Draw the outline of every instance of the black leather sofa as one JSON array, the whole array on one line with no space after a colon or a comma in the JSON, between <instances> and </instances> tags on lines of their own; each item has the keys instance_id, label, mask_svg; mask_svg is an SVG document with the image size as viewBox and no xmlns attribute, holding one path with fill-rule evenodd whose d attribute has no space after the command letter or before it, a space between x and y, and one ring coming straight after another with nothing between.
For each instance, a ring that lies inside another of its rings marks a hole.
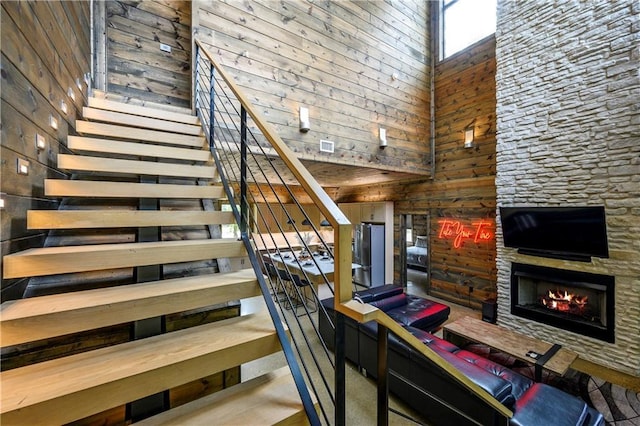
<instances>
[{"instance_id":1,"label":"black leather sofa","mask_svg":"<svg viewBox=\"0 0 640 426\"><path fill-rule=\"evenodd\" d=\"M603 416L580 399L548 385L535 382L501 365L458 347L429 333L441 325L448 318L449 308L439 303L404 294L401 287L389 285L354 293L354 299L371 304L386 312L396 321L458 370L515 413L508 424L515 426L562 425L604 425ZM426 357L405 344L390 332L388 346L389 390L435 425L447 425L480 424L484 425L505 424L504 419L496 411ZM359 324L352 320L346 319L346 357L371 377L376 378L377 368L377 324L373 322ZM330 349L334 349L334 320L333 299L326 299L321 302L325 309L319 310L319 327L322 338Z\"/></svg>"}]
</instances>

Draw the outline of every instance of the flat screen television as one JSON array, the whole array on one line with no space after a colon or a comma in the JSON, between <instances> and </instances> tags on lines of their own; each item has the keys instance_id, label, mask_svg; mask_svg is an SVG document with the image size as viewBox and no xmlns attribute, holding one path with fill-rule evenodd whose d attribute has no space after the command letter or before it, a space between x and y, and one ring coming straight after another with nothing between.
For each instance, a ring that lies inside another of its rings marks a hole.
<instances>
[{"instance_id":1,"label":"flat screen television","mask_svg":"<svg viewBox=\"0 0 640 426\"><path fill-rule=\"evenodd\" d=\"M609 258L604 206L586 206L584 207L500 207L500 213L505 247L517 248L520 253L548 257L582 261L590 261L591 256Z\"/></svg>"}]
</instances>

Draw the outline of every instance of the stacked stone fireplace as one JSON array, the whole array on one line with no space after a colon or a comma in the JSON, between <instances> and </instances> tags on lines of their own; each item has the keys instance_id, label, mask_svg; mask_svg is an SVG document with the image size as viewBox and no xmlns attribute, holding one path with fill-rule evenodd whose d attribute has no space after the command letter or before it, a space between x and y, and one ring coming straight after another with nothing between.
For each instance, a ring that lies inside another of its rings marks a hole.
<instances>
[{"instance_id":1,"label":"stacked stone fireplace","mask_svg":"<svg viewBox=\"0 0 640 426\"><path fill-rule=\"evenodd\" d=\"M581 272L516 263L511 263L510 314L566 330L612 343L615 341L615 281L613 276Z\"/></svg>"},{"instance_id":2,"label":"stacked stone fireplace","mask_svg":"<svg viewBox=\"0 0 640 426\"><path fill-rule=\"evenodd\" d=\"M640 7L637 2L521 2L499 1L496 38L497 130L497 162L496 185L498 206L605 206L609 257L591 257L585 262L523 254L504 246L499 214L497 222L498 324L571 349L583 359L640 377L640 115L639 109L640 86L638 45L640 41ZM564 304L564 294L547 295L559 287L558 281L590 282L583 278L597 276L603 279L584 288L568 285L568 292L585 295L593 304L586 315L577 302L567 303L557 313L539 304L546 291L548 303ZM570 322L570 327L562 326L560 319ZM564 279L573 276L580 279Z\"/></svg>"}]
</instances>

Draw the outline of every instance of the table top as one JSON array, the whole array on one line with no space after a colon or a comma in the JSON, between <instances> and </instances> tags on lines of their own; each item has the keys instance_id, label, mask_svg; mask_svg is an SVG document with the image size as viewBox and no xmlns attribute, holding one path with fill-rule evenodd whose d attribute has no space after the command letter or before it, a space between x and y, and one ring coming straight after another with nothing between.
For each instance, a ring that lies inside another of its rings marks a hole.
<instances>
[{"instance_id":1,"label":"table top","mask_svg":"<svg viewBox=\"0 0 640 426\"><path fill-rule=\"evenodd\" d=\"M542 355L552 348L553 344L506 329L497 325L485 322L475 318L466 316L455 321L444 325L444 330L474 342L485 344L493 348L529 363L535 364L536 360L525 355L528 351L534 351ZM560 348L542 367L560 375L564 375L578 355L568 349Z\"/></svg>"},{"instance_id":2,"label":"table top","mask_svg":"<svg viewBox=\"0 0 640 426\"><path fill-rule=\"evenodd\" d=\"M274 261L283 263L290 267L301 270L310 275L317 276L333 274L334 270L334 261L331 257L318 254L313 255L314 260L309 258L305 259L298 259L299 252L282 251L279 253L269 253L269 257ZM362 265L352 263L352 269L360 268Z\"/></svg>"}]
</instances>

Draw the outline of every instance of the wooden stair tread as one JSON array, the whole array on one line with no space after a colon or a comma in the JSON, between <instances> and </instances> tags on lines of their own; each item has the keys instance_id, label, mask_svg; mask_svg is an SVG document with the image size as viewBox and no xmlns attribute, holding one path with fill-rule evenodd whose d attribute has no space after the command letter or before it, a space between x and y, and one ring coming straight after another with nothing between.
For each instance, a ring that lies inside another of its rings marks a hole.
<instances>
[{"instance_id":1,"label":"wooden stair tread","mask_svg":"<svg viewBox=\"0 0 640 426\"><path fill-rule=\"evenodd\" d=\"M309 424L290 370L285 366L261 376L207 396L136 423L141 426L163 425L168 426L197 425L213 424L220 425L272 425L285 423L290 424Z\"/></svg>"},{"instance_id":2,"label":"wooden stair tread","mask_svg":"<svg viewBox=\"0 0 640 426\"><path fill-rule=\"evenodd\" d=\"M125 142L106 139L93 138L74 136L67 136L68 147L73 150L105 153L110 154L120 154L151 157L175 159L205 162L213 161L212 155L209 151L198 149L183 148L155 145L147 143Z\"/></svg>"},{"instance_id":3,"label":"wooden stair tread","mask_svg":"<svg viewBox=\"0 0 640 426\"><path fill-rule=\"evenodd\" d=\"M200 326L31 365L3 372L0 376L2 383L1 420L3 424L62 424L192 381L270 354L281 349L271 319L267 313L261 312L256 314L237 317Z\"/></svg>"},{"instance_id":4,"label":"wooden stair tread","mask_svg":"<svg viewBox=\"0 0 640 426\"><path fill-rule=\"evenodd\" d=\"M239 257L246 256L243 243L233 238L217 239L166 241L116 244L105 244L74 246L48 247L31 249L3 256L3 278L15 278L110 269L159 264L203 260L217 258Z\"/></svg>"},{"instance_id":5,"label":"wooden stair tread","mask_svg":"<svg viewBox=\"0 0 640 426\"><path fill-rule=\"evenodd\" d=\"M217 199L226 197L223 186L208 186L165 184L132 183L126 182L93 181L50 179L45 179L45 195L56 197L108 197L141 198L168 198Z\"/></svg>"},{"instance_id":6,"label":"wooden stair tread","mask_svg":"<svg viewBox=\"0 0 640 426\"><path fill-rule=\"evenodd\" d=\"M232 212L212 211L176 211L166 210L162 211L128 210L28 210L27 215L27 229L77 229L100 228L128 227L165 226L185 226L223 224L233 224L235 220Z\"/></svg>"},{"instance_id":7,"label":"wooden stair tread","mask_svg":"<svg viewBox=\"0 0 640 426\"><path fill-rule=\"evenodd\" d=\"M184 114L176 112L152 108L152 107L136 105L101 98L90 97L88 99L88 106L92 108L114 111L134 115L165 120L187 124L196 125L200 124L199 120L196 116L189 114Z\"/></svg>"},{"instance_id":8,"label":"wooden stair tread","mask_svg":"<svg viewBox=\"0 0 640 426\"><path fill-rule=\"evenodd\" d=\"M191 115L193 110L189 107L182 107L163 103L159 103L130 97L111 92L106 92L92 87L92 97L95 99L102 99L126 104L150 108L158 110L175 112L184 115Z\"/></svg>"},{"instance_id":9,"label":"wooden stair tread","mask_svg":"<svg viewBox=\"0 0 640 426\"><path fill-rule=\"evenodd\" d=\"M186 165L157 162L106 158L65 154L58 154L58 167L61 169L81 171L117 173L143 175L185 177L202 178L212 178L216 175L216 170L215 166Z\"/></svg>"},{"instance_id":10,"label":"wooden stair tread","mask_svg":"<svg viewBox=\"0 0 640 426\"><path fill-rule=\"evenodd\" d=\"M159 130L167 132L197 136L202 134L202 128L198 125L186 124L173 122L160 119L144 117L119 112L97 109L89 107L83 107L83 118L88 120L116 123L120 125L125 125L140 128L145 128Z\"/></svg>"},{"instance_id":11,"label":"wooden stair tread","mask_svg":"<svg viewBox=\"0 0 640 426\"><path fill-rule=\"evenodd\" d=\"M165 144L196 147L201 148L207 143L203 136L196 136L165 132L161 131L130 127L111 124L76 120L76 131L81 134L104 136L123 139L137 140Z\"/></svg>"},{"instance_id":12,"label":"wooden stair tread","mask_svg":"<svg viewBox=\"0 0 640 426\"><path fill-rule=\"evenodd\" d=\"M255 273L252 269L244 269L236 272L178 278L105 288L59 294L7 301L0 306L0 337L2 347L108 326L197 308L260 295L260 291Z\"/></svg>"}]
</instances>

